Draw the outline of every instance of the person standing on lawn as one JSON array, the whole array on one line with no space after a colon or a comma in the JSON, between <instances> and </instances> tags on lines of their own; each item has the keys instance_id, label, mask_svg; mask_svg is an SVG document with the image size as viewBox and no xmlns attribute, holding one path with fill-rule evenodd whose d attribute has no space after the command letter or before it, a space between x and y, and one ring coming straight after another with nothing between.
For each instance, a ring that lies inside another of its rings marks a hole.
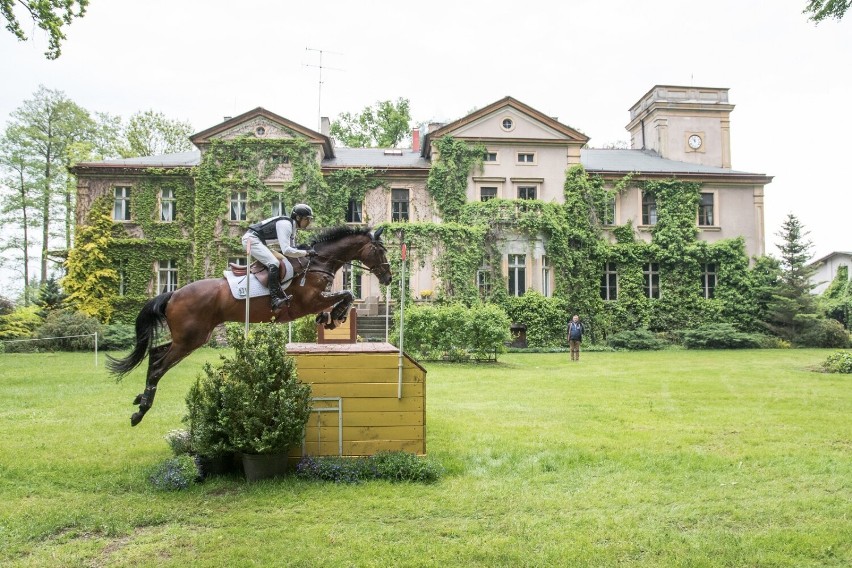
<instances>
[{"instance_id":1,"label":"person standing on lawn","mask_svg":"<svg viewBox=\"0 0 852 568\"><path fill-rule=\"evenodd\" d=\"M579 361L580 350L580 346L582 339L582 335L584 331L584 326L580 321L578 315L574 315L568 325L568 340L570 348L571 358L572 361Z\"/></svg>"}]
</instances>

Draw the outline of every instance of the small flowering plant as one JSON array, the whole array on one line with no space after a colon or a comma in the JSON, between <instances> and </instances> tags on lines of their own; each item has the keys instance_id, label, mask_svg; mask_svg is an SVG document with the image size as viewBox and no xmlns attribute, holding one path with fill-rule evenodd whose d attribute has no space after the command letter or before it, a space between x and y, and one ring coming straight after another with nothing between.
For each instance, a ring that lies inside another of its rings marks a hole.
<instances>
[{"instance_id":1,"label":"small flowering plant","mask_svg":"<svg viewBox=\"0 0 852 568\"><path fill-rule=\"evenodd\" d=\"M184 429L175 429L169 431L164 437L175 456L190 454L192 450L191 445L191 439L189 431Z\"/></svg>"}]
</instances>

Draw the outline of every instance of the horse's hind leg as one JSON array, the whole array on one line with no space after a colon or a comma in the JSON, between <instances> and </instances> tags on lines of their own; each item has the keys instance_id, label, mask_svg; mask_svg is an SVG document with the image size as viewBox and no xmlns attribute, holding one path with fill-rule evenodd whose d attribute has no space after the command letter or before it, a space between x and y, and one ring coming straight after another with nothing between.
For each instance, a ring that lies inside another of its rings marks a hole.
<instances>
[{"instance_id":1,"label":"horse's hind leg","mask_svg":"<svg viewBox=\"0 0 852 568\"><path fill-rule=\"evenodd\" d=\"M151 408L159 381L166 372L190 353L172 343L168 343L151 349L149 353L149 363L145 390L136 397L133 404L139 405L139 410L131 416L131 425L136 426L143 418L146 412Z\"/></svg>"}]
</instances>

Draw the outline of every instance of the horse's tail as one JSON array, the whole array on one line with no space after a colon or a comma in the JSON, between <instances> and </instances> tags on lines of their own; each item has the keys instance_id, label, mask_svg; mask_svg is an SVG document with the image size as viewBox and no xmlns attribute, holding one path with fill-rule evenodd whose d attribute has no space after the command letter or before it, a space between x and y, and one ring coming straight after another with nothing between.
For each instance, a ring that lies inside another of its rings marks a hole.
<instances>
[{"instance_id":1,"label":"horse's tail","mask_svg":"<svg viewBox=\"0 0 852 568\"><path fill-rule=\"evenodd\" d=\"M156 331L166 320L165 311L173 292L166 292L148 301L141 310L136 319L135 329L136 341L134 350L126 357L122 359L115 359L108 356L107 367L119 380L142 362L148 353L156 337Z\"/></svg>"}]
</instances>

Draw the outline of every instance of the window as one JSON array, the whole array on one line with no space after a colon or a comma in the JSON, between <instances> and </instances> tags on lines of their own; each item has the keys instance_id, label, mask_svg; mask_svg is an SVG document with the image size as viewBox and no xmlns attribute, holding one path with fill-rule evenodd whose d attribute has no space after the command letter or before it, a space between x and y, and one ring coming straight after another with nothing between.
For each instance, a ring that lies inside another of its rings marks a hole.
<instances>
[{"instance_id":1,"label":"window","mask_svg":"<svg viewBox=\"0 0 852 568\"><path fill-rule=\"evenodd\" d=\"M645 293L648 298L656 299L660 299L660 280L659 263L646 263L643 268L644 289Z\"/></svg>"},{"instance_id":2,"label":"window","mask_svg":"<svg viewBox=\"0 0 852 568\"><path fill-rule=\"evenodd\" d=\"M160 260L158 264L157 285L157 289L160 294L168 292L176 291L178 278L177 271L177 263L173 260Z\"/></svg>"},{"instance_id":3,"label":"window","mask_svg":"<svg viewBox=\"0 0 852 568\"><path fill-rule=\"evenodd\" d=\"M532 200L536 199L536 186L518 186L518 199L527 199Z\"/></svg>"},{"instance_id":4,"label":"window","mask_svg":"<svg viewBox=\"0 0 852 568\"><path fill-rule=\"evenodd\" d=\"M702 296L707 299L711 299L715 297L715 289L717 280L716 267L716 263L705 263L701 265L701 278Z\"/></svg>"},{"instance_id":5,"label":"window","mask_svg":"<svg viewBox=\"0 0 852 568\"><path fill-rule=\"evenodd\" d=\"M606 301L612 301L617 300L617 275L616 264L611 262L605 263L603 273L601 279L601 291L600 289L601 298Z\"/></svg>"},{"instance_id":6,"label":"window","mask_svg":"<svg viewBox=\"0 0 852 568\"><path fill-rule=\"evenodd\" d=\"M353 270L352 267L347 265L343 267L342 273L343 277L343 289L351 291L356 298L361 298L362 294L362 274L360 270Z\"/></svg>"},{"instance_id":7,"label":"window","mask_svg":"<svg viewBox=\"0 0 852 568\"><path fill-rule=\"evenodd\" d=\"M714 226L714 193L700 193L700 201L698 211L698 225L703 226Z\"/></svg>"},{"instance_id":8,"label":"window","mask_svg":"<svg viewBox=\"0 0 852 568\"><path fill-rule=\"evenodd\" d=\"M643 193L642 198L642 225L655 225L657 222L657 206L655 196L649 193Z\"/></svg>"},{"instance_id":9,"label":"window","mask_svg":"<svg viewBox=\"0 0 852 568\"><path fill-rule=\"evenodd\" d=\"M513 129L514 125L513 120L510 118L504 118L501 124L503 129L507 131L509 131Z\"/></svg>"},{"instance_id":10,"label":"window","mask_svg":"<svg viewBox=\"0 0 852 568\"><path fill-rule=\"evenodd\" d=\"M114 187L114 208L113 219L117 221L131 221L130 194L130 187Z\"/></svg>"},{"instance_id":11,"label":"window","mask_svg":"<svg viewBox=\"0 0 852 568\"><path fill-rule=\"evenodd\" d=\"M481 267L477 272L477 285L479 292L480 298L484 299L490 296L491 290L491 271L490 267Z\"/></svg>"},{"instance_id":12,"label":"window","mask_svg":"<svg viewBox=\"0 0 852 568\"><path fill-rule=\"evenodd\" d=\"M508 280L509 294L513 296L522 296L525 292L526 275L525 274L525 255L519 255L509 254L508 258L509 276Z\"/></svg>"},{"instance_id":13,"label":"window","mask_svg":"<svg viewBox=\"0 0 852 568\"><path fill-rule=\"evenodd\" d=\"M497 162L497 153L495 152L486 152L484 160L484 162Z\"/></svg>"},{"instance_id":14,"label":"window","mask_svg":"<svg viewBox=\"0 0 852 568\"><path fill-rule=\"evenodd\" d=\"M392 209L392 222L409 221L409 189L392 189L391 191Z\"/></svg>"},{"instance_id":15,"label":"window","mask_svg":"<svg viewBox=\"0 0 852 568\"><path fill-rule=\"evenodd\" d=\"M230 200L230 221L242 221L246 220L247 192L232 192Z\"/></svg>"},{"instance_id":16,"label":"window","mask_svg":"<svg viewBox=\"0 0 852 568\"><path fill-rule=\"evenodd\" d=\"M271 217L288 216L285 201L283 196L279 194L274 196L271 203Z\"/></svg>"},{"instance_id":17,"label":"window","mask_svg":"<svg viewBox=\"0 0 852 568\"><path fill-rule=\"evenodd\" d=\"M348 223L361 223L363 218L362 213L362 202L354 200L349 200L345 220Z\"/></svg>"},{"instance_id":18,"label":"window","mask_svg":"<svg viewBox=\"0 0 852 568\"><path fill-rule=\"evenodd\" d=\"M161 190L160 197L160 220L164 222L171 222L175 220L175 205L176 201L175 199L174 190L169 188L165 188Z\"/></svg>"},{"instance_id":19,"label":"window","mask_svg":"<svg viewBox=\"0 0 852 568\"><path fill-rule=\"evenodd\" d=\"M230 264L235 264L244 267L246 266L246 259L243 255L242 257L228 257L227 261L228 263L228 269Z\"/></svg>"},{"instance_id":20,"label":"window","mask_svg":"<svg viewBox=\"0 0 852 568\"><path fill-rule=\"evenodd\" d=\"M480 200L483 202L496 198L497 194L497 187L480 187Z\"/></svg>"},{"instance_id":21,"label":"window","mask_svg":"<svg viewBox=\"0 0 852 568\"><path fill-rule=\"evenodd\" d=\"M605 205L600 217L600 221L602 225L616 225L616 200L615 196L612 196Z\"/></svg>"},{"instance_id":22,"label":"window","mask_svg":"<svg viewBox=\"0 0 852 568\"><path fill-rule=\"evenodd\" d=\"M542 255L541 291L543 296L547 297L551 297L551 290L550 281L551 269L549 259L546 255Z\"/></svg>"},{"instance_id":23,"label":"window","mask_svg":"<svg viewBox=\"0 0 852 568\"><path fill-rule=\"evenodd\" d=\"M524 163L531 164L535 162L535 153L517 153L517 163Z\"/></svg>"}]
</instances>

